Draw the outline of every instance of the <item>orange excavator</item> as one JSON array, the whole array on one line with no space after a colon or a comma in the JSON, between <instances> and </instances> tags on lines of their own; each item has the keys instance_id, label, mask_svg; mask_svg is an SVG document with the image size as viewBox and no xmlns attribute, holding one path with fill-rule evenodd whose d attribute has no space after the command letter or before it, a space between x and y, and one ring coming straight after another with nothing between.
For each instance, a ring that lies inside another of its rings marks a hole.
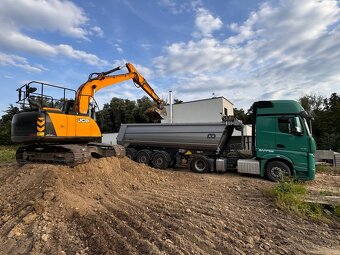
<instances>
[{"instance_id":1,"label":"orange excavator","mask_svg":"<svg viewBox=\"0 0 340 255\"><path fill-rule=\"evenodd\" d=\"M161 119L166 116L165 103L154 91L144 78L130 62L124 66L120 66L109 71L91 74L86 82L79 87L77 91L59 86L33 81L28 83L17 89L19 96L18 102L22 110L12 118L11 137L12 141L18 143L25 143L26 145L19 148L16 153L16 159L19 164L24 164L28 162L46 162L66 164L72 166L86 162L92 157L121 156L125 156L125 150L122 146L105 144L97 142L101 137L101 131L95 120L96 110L98 106L94 98L95 92L106 87L131 79L137 86L141 88L157 103L145 112L154 119ZM45 93L54 89L60 90L63 95L61 99L55 99L51 96ZM125 67L129 70L127 73L113 75L111 74ZM71 93L75 99L67 99Z\"/></svg>"}]
</instances>

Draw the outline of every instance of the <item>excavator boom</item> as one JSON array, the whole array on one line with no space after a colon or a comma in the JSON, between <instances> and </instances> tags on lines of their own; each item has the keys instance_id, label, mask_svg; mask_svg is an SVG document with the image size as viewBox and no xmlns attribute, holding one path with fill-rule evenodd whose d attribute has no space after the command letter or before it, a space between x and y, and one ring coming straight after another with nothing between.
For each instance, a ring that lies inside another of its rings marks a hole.
<instances>
[{"instance_id":1,"label":"excavator boom","mask_svg":"<svg viewBox=\"0 0 340 255\"><path fill-rule=\"evenodd\" d=\"M132 79L134 83L144 90L156 103L158 107L154 107L148 112L155 111L160 115L161 119L167 114L164 110L164 103L154 91L144 78L136 69L130 62L125 65L129 72L125 74L111 75L110 74L117 71L122 69L124 67L120 66L106 72L98 73L94 73L90 75L88 81L81 85L77 91L76 95L75 108L75 112L79 112L81 114L88 114L89 108L89 104L91 100L94 96L95 92L112 85L118 84L118 83Z\"/></svg>"}]
</instances>

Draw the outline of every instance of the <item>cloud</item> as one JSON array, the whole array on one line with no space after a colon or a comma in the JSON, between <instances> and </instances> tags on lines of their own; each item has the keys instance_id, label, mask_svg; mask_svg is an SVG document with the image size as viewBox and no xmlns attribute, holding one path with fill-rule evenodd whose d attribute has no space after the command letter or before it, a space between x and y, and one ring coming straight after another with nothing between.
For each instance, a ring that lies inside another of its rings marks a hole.
<instances>
[{"instance_id":1,"label":"cloud","mask_svg":"<svg viewBox=\"0 0 340 255\"><path fill-rule=\"evenodd\" d=\"M27 52L32 54L36 54L42 56L52 56L57 54L57 51L54 46L46 43L42 41L32 38L14 30L9 31L2 29L2 33L0 33L0 49L17 52ZM1 28L1 23L0 26Z\"/></svg>"},{"instance_id":2,"label":"cloud","mask_svg":"<svg viewBox=\"0 0 340 255\"><path fill-rule=\"evenodd\" d=\"M104 60L102 60L95 55L82 51L73 49L70 45L67 45L61 44L57 46L56 45L57 52L62 55L75 59L80 60L88 64L96 66L98 65L100 66L104 66L109 65L108 61Z\"/></svg>"},{"instance_id":3,"label":"cloud","mask_svg":"<svg viewBox=\"0 0 340 255\"><path fill-rule=\"evenodd\" d=\"M140 47L146 50L150 50L152 46L153 45L148 43L144 43L140 45Z\"/></svg>"},{"instance_id":4,"label":"cloud","mask_svg":"<svg viewBox=\"0 0 340 255\"><path fill-rule=\"evenodd\" d=\"M20 54L32 54L36 56L47 57L65 56L70 58L79 60L91 65L108 65L107 61L101 59L95 55L79 50L73 49L72 46L64 44L54 45L35 38L33 38L24 33L28 31L37 31L42 30L52 32L59 32L64 35L87 40L88 35L95 33L99 36L103 35L103 31L97 26L93 27L88 31L86 27L88 19L83 10L70 1L52 0L48 1L38 0L20 0L16 1L6 0L0 1L0 51L6 53L1 53L3 57L6 56L6 63L32 71L43 71L43 68L34 67L29 65L27 59L17 55Z\"/></svg>"},{"instance_id":5,"label":"cloud","mask_svg":"<svg viewBox=\"0 0 340 255\"><path fill-rule=\"evenodd\" d=\"M184 0L180 1L172 0L159 0L158 3L161 6L163 6L167 8L172 14L177 15L193 11L197 7L202 5L202 1L200 0L189 0L191 1Z\"/></svg>"},{"instance_id":6,"label":"cloud","mask_svg":"<svg viewBox=\"0 0 340 255\"><path fill-rule=\"evenodd\" d=\"M119 43L115 43L114 46L116 51L121 54L122 53L124 52L123 48L121 47Z\"/></svg>"},{"instance_id":7,"label":"cloud","mask_svg":"<svg viewBox=\"0 0 340 255\"><path fill-rule=\"evenodd\" d=\"M340 65L340 9L336 0L302 0L298 1L290 0L273 3L263 3L257 10L250 13L248 19L241 23L230 24L224 29L229 29L229 36L219 39L212 37L213 32L220 28L217 21L213 29L202 27L201 34L206 37L193 39L187 42L175 42L164 48L164 55L156 57L153 61L159 71L174 78L173 89L186 98L192 97L201 98L212 93L223 95L244 107L251 104L250 99L274 99L285 98L296 99L305 93L311 93L317 91L326 95L339 90L340 77L338 69ZM214 14L209 19L214 20Z\"/></svg>"},{"instance_id":8,"label":"cloud","mask_svg":"<svg viewBox=\"0 0 340 255\"><path fill-rule=\"evenodd\" d=\"M88 19L82 9L70 1L52 0L47 1L43 0L18 0L14 1L10 0L2 0L0 3L0 15L2 22L6 21L9 26L15 27L21 29L23 28L28 29L37 29L51 31L57 31L68 36L79 38L85 38L88 33L84 27Z\"/></svg>"},{"instance_id":9,"label":"cloud","mask_svg":"<svg viewBox=\"0 0 340 255\"><path fill-rule=\"evenodd\" d=\"M5 54L0 52L0 65L5 66L13 66L18 67L28 72L36 72L38 73L43 71L46 70L43 66L39 65L35 66L30 65L27 60L28 59L15 55L11 55ZM5 76L5 78L12 78L14 77Z\"/></svg>"},{"instance_id":10,"label":"cloud","mask_svg":"<svg viewBox=\"0 0 340 255\"><path fill-rule=\"evenodd\" d=\"M91 28L92 32L93 35L93 32L96 36L100 37L104 37L104 33L102 29L100 27L96 26L95 26Z\"/></svg>"},{"instance_id":11,"label":"cloud","mask_svg":"<svg viewBox=\"0 0 340 255\"><path fill-rule=\"evenodd\" d=\"M196 15L195 24L199 32L199 34L205 37L211 37L213 32L220 29L221 28L223 24L220 18L216 17L216 18L206 9L202 7L201 7L196 10Z\"/></svg>"}]
</instances>

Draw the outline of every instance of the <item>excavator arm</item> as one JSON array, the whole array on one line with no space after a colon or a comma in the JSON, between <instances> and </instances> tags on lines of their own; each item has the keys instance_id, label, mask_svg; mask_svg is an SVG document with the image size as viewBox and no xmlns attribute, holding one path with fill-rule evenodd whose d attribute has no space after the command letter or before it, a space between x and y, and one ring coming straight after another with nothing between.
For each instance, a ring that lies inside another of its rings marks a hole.
<instances>
[{"instance_id":1,"label":"excavator arm","mask_svg":"<svg viewBox=\"0 0 340 255\"><path fill-rule=\"evenodd\" d=\"M166 112L164 106L165 102L161 99L159 97L147 82L143 76L139 74L139 73L136 69L130 62L125 65L129 72L125 74L109 75L110 74L117 71L122 69L125 66L120 66L106 72L98 73L92 73L89 77L88 81L81 85L78 89L76 95L74 108L75 112L82 114L88 114L90 102L94 96L95 92L106 87L128 80L132 79L134 83L143 89L156 103L158 107L154 107L149 111L156 111L161 117L166 116Z\"/></svg>"}]
</instances>

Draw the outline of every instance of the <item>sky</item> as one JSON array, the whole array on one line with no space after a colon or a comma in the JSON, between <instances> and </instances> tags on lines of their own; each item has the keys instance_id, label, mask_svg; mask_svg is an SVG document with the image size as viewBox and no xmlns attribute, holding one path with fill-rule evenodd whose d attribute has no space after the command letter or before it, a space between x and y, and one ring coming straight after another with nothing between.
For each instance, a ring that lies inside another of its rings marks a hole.
<instances>
[{"instance_id":1,"label":"sky","mask_svg":"<svg viewBox=\"0 0 340 255\"><path fill-rule=\"evenodd\" d=\"M340 93L340 2L336 0L287 0L277 1L235 0L101 0L93 1L41 0L0 0L0 62L1 92L0 108L1 114L11 104L15 104L18 96L16 89L27 82L35 80L75 89L87 80L89 73L106 71L129 62L133 63L154 89L163 99L168 100L168 91L172 90L175 98L185 101L207 98L214 96L223 96L233 103L234 107L248 109L254 101L276 99L296 99L307 94L315 94L328 97L332 92ZM101 107L113 97L136 99L145 95L143 91L135 87L130 80L98 91L95 98Z\"/></svg>"}]
</instances>

